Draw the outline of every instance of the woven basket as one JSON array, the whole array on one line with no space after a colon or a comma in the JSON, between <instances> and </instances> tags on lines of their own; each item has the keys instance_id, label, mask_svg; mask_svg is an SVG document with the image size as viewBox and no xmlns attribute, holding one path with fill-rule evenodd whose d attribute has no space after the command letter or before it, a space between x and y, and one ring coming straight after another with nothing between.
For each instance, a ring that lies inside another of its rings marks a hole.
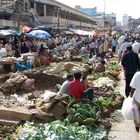
<instances>
[{"instance_id":1,"label":"woven basket","mask_svg":"<svg viewBox=\"0 0 140 140\"><path fill-rule=\"evenodd\" d=\"M98 105L91 101L87 99L82 99L80 100L74 100L70 103L69 104L67 108L68 117L71 122L77 122L81 125L92 125L99 120L100 116L100 114L96 119L90 118L88 118L84 120L80 118L77 118L74 114L74 113L70 111L70 108L75 104L79 102L82 102L83 104L86 103L94 105L98 107L100 112L100 107L99 109Z\"/></svg>"}]
</instances>

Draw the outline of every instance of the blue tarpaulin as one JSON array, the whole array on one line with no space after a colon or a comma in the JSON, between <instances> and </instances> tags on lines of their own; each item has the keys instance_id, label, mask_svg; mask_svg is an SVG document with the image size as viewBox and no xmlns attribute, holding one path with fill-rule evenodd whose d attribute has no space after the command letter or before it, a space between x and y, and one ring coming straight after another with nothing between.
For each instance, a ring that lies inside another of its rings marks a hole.
<instances>
[{"instance_id":1,"label":"blue tarpaulin","mask_svg":"<svg viewBox=\"0 0 140 140\"><path fill-rule=\"evenodd\" d=\"M44 39L51 38L51 36L48 32L41 30L34 30L28 33L26 33L27 36L32 37L40 38Z\"/></svg>"}]
</instances>

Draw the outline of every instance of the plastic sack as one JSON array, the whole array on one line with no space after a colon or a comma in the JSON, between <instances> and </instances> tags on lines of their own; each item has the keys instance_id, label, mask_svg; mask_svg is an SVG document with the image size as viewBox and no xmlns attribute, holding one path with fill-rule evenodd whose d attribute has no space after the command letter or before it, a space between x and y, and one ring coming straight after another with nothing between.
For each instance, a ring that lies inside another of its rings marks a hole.
<instances>
[{"instance_id":1,"label":"plastic sack","mask_svg":"<svg viewBox=\"0 0 140 140\"><path fill-rule=\"evenodd\" d=\"M139 122L140 124L140 116L138 108L136 104L137 103L135 103L133 98L129 96L129 97L124 100L121 111L122 111L122 114L125 119L130 120L136 120L138 124Z\"/></svg>"},{"instance_id":2,"label":"plastic sack","mask_svg":"<svg viewBox=\"0 0 140 140\"><path fill-rule=\"evenodd\" d=\"M18 102L19 103L21 104L19 105L26 106L27 104L27 99L25 97L19 96L16 94L12 95L11 94L11 98Z\"/></svg>"},{"instance_id":3,"label":"plastic sack","mask_svg":"<svg viewBox=\"0 0 140 140\"><path fill-rule=\"evenodd\" d=\"M30 64L33 65L34 65L35 61L35 56L28 56L27 58Z\"/></svg>"},{"instance_id":4,"label":"plastic sack","mask_svg":"<svg viewBox=\"0 0 140 140\"><path fill-rule=\"evenodd\" d=\"M25 80L21 87L21 89L23 89L27 91L30 91L36 87L34 87L35 79L28 79L26 80Z\"/></svg>"},{"instance_id":5,"label":"plastic sack","mask_svg":"<svg viewBox=\"0 0 140 140\"><path fill-rule=\"evenodd\" d=\"M0 56L2 57L6 57L7 56L7 52L5 48L1 48L3 49L0 49Z\"/></svg>"},{"instance_id":6,"label":"plastic sack","mask_svg":"<svg viewBox=\"0 0 140 140\"><path fill-rule=\"evenodd\" d=\"M49 91L50 90L45 90L45 92L43 96L45 102L49 102L50 98L51 98L57 95L57 93Z\"/></svg>"}]
</instances>

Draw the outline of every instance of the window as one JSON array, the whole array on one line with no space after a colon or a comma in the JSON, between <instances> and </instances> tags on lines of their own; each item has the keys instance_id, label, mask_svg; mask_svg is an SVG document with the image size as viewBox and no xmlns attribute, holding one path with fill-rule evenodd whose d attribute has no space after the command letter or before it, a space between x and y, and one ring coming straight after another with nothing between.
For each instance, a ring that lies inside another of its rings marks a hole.
<instances>
[{"instance_id":1,"label":"window","mask_svg":"<svg viewBox=\"0 0 140 140\"><path fill-rule=\"evenodd\" d=\"M31 8L34 8L34 2L31 2L30 4Z\"/></svg>"},{"instance_id":2,"label":"window","mask_svg":"<svg viewBox=\"0 0 140 140\"><path fill-rule=\"evenodd\" d=\"M40 16L44 16L44 5L40 3L37 3L36 10L39 15Z\"/></svg>"}]
</instances>

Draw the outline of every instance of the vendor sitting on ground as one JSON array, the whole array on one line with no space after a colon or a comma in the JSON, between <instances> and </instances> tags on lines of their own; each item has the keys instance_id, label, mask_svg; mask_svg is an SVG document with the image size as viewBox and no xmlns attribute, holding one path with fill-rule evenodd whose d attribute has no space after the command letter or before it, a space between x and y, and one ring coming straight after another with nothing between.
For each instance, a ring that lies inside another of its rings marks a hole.
<instances>
[{"instance_id":1,"label":"vendor sitting on ground","mask_svg":"<svg viewBox=\"0 0 140 140\"><path fill-rule=\"evenodd\" d=\"M12 56L13 54L12 46L10 42L8 41L5 45L5 47L7 52L7 56Z\"/></svg>"},{"instance_id":2,"label":"vendor sitting on ground","mask_svg":"<svg viewBox=\"0 0 140 140\"><path fill-rule=\"evenodd\" d=\"M71 95L77 99L83 99L84 98L92 100L93 98L93 94L94 92L92 88L85 89L84 85L82 84L80 80L82 75L81 76L81 72L78 72L74 73L74 79L70 84L68 90L70 94Z\"/></svg>"},{"instance_id":3,"label":"vendor sitting on ground","mask_svg":"<svg viewBox=\"0 0 140 140\"><path fill-rule=\"evenodd\" d=\"M69 74L67 76L67 80L62 84L60 89L58 93L60 94L63 93L68 94L69 93L68 90L69 85L72 80L73 82L73 75Z\"/></svg>"},{"instance_id":4,"label":"vendor sitting on ground","mask_svg":"<svg viewBox=\"0 0 140 140\"><path fill-rule=\"evenodd\" d=\"M105 61L103 60L101 60L101 62L96 64L94 70L96 72L105 72Z\"/></svg>"},{"instance_id":5,"label":"vendor sitting on ground","mask_svg":"<svg viewBox=\"0 0 140 140\"><path fill-rule=\"evenodd\" d=\"M88 78L89 72L87 71L86 70L83 74L81 81L81 83L83 83L85 89L87 89L93 87L93 83L88 80Z\"/></svg>"},{"instance_id":6,"label":"vendor sitting on ground","mask_svg":"<svg viewBox=\"0 0 140 140\"><path fill-rule=\"evenodd\" d=\"M49 65L52 61L53 57L51 53L50 51L49 53L49 49L46 47L45 49L42 43L40 50L39 51L39 56L38 56L40 60L41 65Z\"/></svg>"}]
</instances>

